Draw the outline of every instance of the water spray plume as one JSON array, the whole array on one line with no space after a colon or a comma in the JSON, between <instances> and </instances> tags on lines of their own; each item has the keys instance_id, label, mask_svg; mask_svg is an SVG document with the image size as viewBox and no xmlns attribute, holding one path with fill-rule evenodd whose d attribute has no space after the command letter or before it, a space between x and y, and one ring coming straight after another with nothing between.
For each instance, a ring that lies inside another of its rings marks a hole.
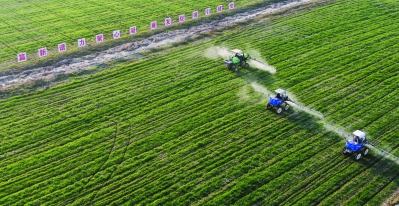
<instances>
[{"instance_id":1,"label":"water spray plume","mask_svg":"<svg viewBox=\"0 0 399 206\"><path fill-rule=\"evenodd\" d=\"M241 100L245 100L243 101L250 99L250 96L248 92L248 85L245 85L245 86L241 88L239 92L238 91L237 95L240 99Z\"/></svg>"},{"instance_id":2,"label":"water spray plume","mask_svg":"<svg viewBox=\"0 0 399 206\"><path fill-rule=\"evenodd\" d=\"M255 82L252 82L251 85L253 89L257 92L264 94L265 96L269 96L270 95L274 93L272 93L263 86Z\"/></svg>"},{"instance_id":3,"label":"water spray plume","mask_svg":"<svg viewBox=\"0 0 399 206\"><path fill-rule=\"evenodd\" d=\"M390 160L395 163L399 165L399 158L390 153L386 151L376 147L373 145L369 145L367 146L371 149L377 154L382 157Z\"/></svg>"},{"instance_id":4,"label":"water spray plume","mask_svg":"<svg viewBox=\"0 0 399 206\"><path fill-rule=\"evenodd\" d=\"M351 135L351 134L344 129L344 128L333 125L330 124L325 122L326 121L319 121L319 123L321 123L327 131L331 131L337 134L342 137L345 141L350 139Z\"/></svg>"},{"instance_id":5,"label":"water spray plume","mask_svg":"<svg viewBox=\"0 0 399 206\"><path fill-rule=\"evenodd\" d=\"M296 97L296 96L291 93L287 91L287 93L288 97L294 102L288 102L292 107L298 110L305 112L322 120L324 120L324 115L322 113L308 107L304 106L301 104L299 102Z\"/></svg>"},{"instance_id":6,"label":"water spray plume","mask_svg":"<svg viewBox=\"0 0 399 206\"><path fill-rule=\"evenodd\" d=\"M248 62L250 66L264 71L267 71L273 74L276 73L276 69L272 66L268 64L266 60L264 59L263 58L260 52L254 49L248 49L247 51L250 55L251 59Z\"/></svg>"},{"instance_id":7,"label":"water spray plume","mask_svg":"<svg viewBox=\"0 0 399 206\"><path fill-rule=\"evenodd\" d=\"M297 103L288 102L292 107L296 109L307 113L318 118L323 120L324 119L324 115L322 113L307 107L301 105Z\"/></svg>"},{"instance_id":8,"label":"water spray plume","mask_svg":"<svg viewBox=\"0 0 399 206\"><path fill-rule=\"evenodd\" d=\"M265 62L257 61L257 58L255 61L254 59L250 59L248 62L248 64L252 67L265 71L270 72L272 74L276 73L276 69L272 66L269 65Z\"/></svg>"},{"instance_id":9,"label":"water spray plume","mask_svg":"<svg viewBox=\"0 0 399 206\"><path fill-rule=\"evenodd\" d=\"M215 46L211 46L213 47L209 47L205 52L204 56L208 58L216 60L220 58L221 57L225 59L229 58L232 55L227 48L223 47Z\"/></svg>"}]
</instances>

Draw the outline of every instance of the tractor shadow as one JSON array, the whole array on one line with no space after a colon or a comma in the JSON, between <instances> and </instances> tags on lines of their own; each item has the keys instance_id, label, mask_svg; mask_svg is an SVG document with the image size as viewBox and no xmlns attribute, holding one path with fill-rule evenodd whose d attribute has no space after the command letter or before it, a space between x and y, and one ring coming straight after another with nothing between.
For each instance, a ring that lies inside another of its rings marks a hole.
<instances>
[{"instance_id":1,"label":"tractor shadow","mask_svg":"<svg viewBox=\"0 0 399 206\"><path fill-rule=\"evenodd\" d=\"M276 81L275 75L272 74L266 71L264 71L254 68L250 67L246 69L241 69L240 71L236 73L237 77L238 77L244 80L248 83L250 84L254 82L255 82L263 86L268 89L276 87L275 84L277 80Z\"/></svg>"},{"instance_id":2,"label":"tractor shadow","mask_svg":"<svg viewBox=\"0 0 399 206\"><path fill-rule=\"evenodd\" d=\"M326 132L326 131L323 125L321 124L319 119L315 117L314 116L302 111L298 111L291 108L286 111L284 111L280 114L277 114L274 108L273 108L268 111L275 114L275 115L279 115L287 120L291 123L308 132L312 134L317 134ZM329 131L327 134L330 140L331 139L334 143L343 139L338 136L339 135L330 134L329 135Z\"/></svg>"}]
</instances>

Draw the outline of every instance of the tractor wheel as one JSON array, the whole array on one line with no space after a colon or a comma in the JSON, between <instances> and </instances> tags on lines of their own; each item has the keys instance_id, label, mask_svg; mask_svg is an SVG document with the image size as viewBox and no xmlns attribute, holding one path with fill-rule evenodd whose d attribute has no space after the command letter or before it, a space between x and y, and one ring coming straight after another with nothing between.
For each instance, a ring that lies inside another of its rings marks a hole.
<instances>
[{"instance_id":1,"label":"tractor wheel","mask_svg":"<svg viewBox=\"0 0 399 206\"><path fill-rule=\"evenodd\" d=\"M277 113L280 114L281 113L283 109L280 107L277 109Z\"/></svg>"},{"instance_id":2,"label":"tractor wheel","mask_svg":"<svg viewBox=\"0 0 399 206\"><path fill-rule=\"evenodd\" d=\"M368 148L365 148L364 152L363 150L363 155L366 156L368 154L369 150Z\"/></svg>"},{"instance_id":3,"label":"tractor wheel","mask_svg":"<svg viewBox=\"0 0 399 206\"><path fill-rule=\"evenodd\" d=\"M350 153L346 151L348 150L344 147L342 151L342 153L346 156L350 156Z\"/></svg>"},{"instance_id":4,"label":"tractor wheel","mask_svg":"<svg viewBox=\"0 0 399 206\"><path fill-rule=\"evenodd\" d=\"M226 63L226 68L229 69L231 69L231 67L227 64Z\"/></svg>"},{"instance_id":5,"label":"tractor wheel","mask_svg":"<svg viewBox=\"0 0 399 206\"><path fill-rule=\"evenodd\" d=\"M267 105L267 109L271 109L273 107L269 102Z\"/></svg>"},{"instance_id":6,"label":"tractor wheel","mask_svg":"<svg viewBox=\"0 0 399 206\"><path fill-rule=\"evenodd\" d=\"M245 63L244 66L244 68L248 69L249 68L249 64L247 63Z\"/></svg>"},{"instance_id":7,"label":"tractor wheel","mask_svg":"<svg viewBox=\"0 0 399 206\"><path fill-rule=\"evenodd\" d=\"M360 160L362 155L360 152L359 153L355 153L354 157L356 161Z\"/></svg>"},{"instance_id":8,"label":"tractor wheel","mask_svg":"<svg viewBox=\"0 0 399 206\"><path fill-rule=\"evenodd\" d=\"M284 110L287 111L290 107L291 106L287 103L285 103Z\"/></svg>"}]
</instances>

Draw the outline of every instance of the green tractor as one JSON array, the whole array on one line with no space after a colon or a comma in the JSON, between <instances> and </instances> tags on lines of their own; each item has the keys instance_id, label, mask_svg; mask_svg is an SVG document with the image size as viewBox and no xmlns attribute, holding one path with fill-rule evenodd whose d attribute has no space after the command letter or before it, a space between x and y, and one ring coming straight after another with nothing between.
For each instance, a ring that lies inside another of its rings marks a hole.
<instances>
[{"instance_id":1,"label":"green tractor","mask_svg":"<svg viewBox=\"0 0 399 206\"><path fill-rule=\"evenodd\" d=\"M239 67L245 68L249 68L249 63L248 65L247 61L250 57L248 54L238 49L230 50L235 54L228 59L229 60L224 60L227 69L234 70L232 71L237 72L239 71Z\"/></svg>"}]
</instances>

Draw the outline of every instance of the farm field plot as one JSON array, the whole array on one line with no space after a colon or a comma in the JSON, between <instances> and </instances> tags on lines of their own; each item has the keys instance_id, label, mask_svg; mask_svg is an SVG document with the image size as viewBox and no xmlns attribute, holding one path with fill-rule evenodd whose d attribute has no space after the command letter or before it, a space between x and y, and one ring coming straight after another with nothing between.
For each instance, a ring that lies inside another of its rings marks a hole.
<instances>
[{"instance_id":1,"label":"farm field plot","mask_svg":"<svg viewBox=\"0 0 399 206\"><path fill-rule=\"evenodd\" d=\"M62 1L47 0L17 1L0 1L0 65L11 60L15 62L17 53L26 52L31 55L30 58L37 57L37 50L44 47L50 50L57 50L59 43L67 43L67 49L77 48L77 39L84 38L90 43L95 43L95 35L104 34L105 41L111 39L113 30L120 30L123 36L129 35L129 28L136 25L138 33L150 32L150 22L157 21L159 28L164 27L165 18L172 18L172 24L177 24L180 15L185 13L186 21L191 21L192 12L198 11L200 19L205 17L205 8L211 8L211 13L216 13L216 7L222 4L224 11L228 10L229 1L213 1L207 0L185 1L180 0L168 1L157 0L147 1L142 0L116 1L94 1L90 0L86 1L70 0ZM235 8L240 8L262 2L261 0L249 1L251 0L241 0L235 3Z\"/></svg>"},{"instance_id":2,"label":"farm field plot","mask_svg":"<svg viewBox=\"0 0 399 206\"><path fill-rule=\"evenodd\" d=\"M253 90L251 83L256 82L269 90L286 87L302 103L323 113L326 121L350 131L360 129L367 132L371 141L399 157L399 100L398 95L399 71L397 62L399 45L399 20L398 16L399 2L375 0L342 0L288 11L258 19L247 24L224 30L219 36L168 48L147 58L135 61L116 62L111 69L44 90L0 100L0 205L266 205L382 205L399 187L399 163L380 157L375 151L357 162L341 154L344 143L337 134L325 130L317 118L292 109L279 115L266 109L267 97ZM253 54L258 53L278 71L273 74L254 68L244 69L237 73L226 70L222 60L213 60L203 56L206 50L214 45L241 49Z\"/></svg>"}]
</instances>

